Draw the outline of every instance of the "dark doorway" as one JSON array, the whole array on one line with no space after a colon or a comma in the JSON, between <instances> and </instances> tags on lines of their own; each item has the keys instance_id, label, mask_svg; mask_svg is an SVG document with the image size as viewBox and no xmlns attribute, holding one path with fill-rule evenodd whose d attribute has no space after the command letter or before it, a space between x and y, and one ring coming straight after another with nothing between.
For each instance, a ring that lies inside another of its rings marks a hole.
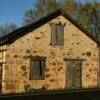
<instances>
[{"instance_id":1,"label":"dark doorway","mask_svg":"<svg viewBox=\"0 0 100 100\"><path fill-rule=\"evenodd\" d=\"M2 63L0 63L0 93L2 93Z\"/></svg>"},{"instance_id":2,"label":"dark doorway","mask_svg":"<svg viewBox=\"0 0 100 100\"><path fill-rule=\"evenodd\" d=\"M77 60L73 59L75 60L67 60L66 63L67 69L67 73L66 71L67 77L66 82L67 88L71 89L75 88L78 89L76 88L81 88L82 86L82 61L81 60Z\"/></svg>"}]
</instances>

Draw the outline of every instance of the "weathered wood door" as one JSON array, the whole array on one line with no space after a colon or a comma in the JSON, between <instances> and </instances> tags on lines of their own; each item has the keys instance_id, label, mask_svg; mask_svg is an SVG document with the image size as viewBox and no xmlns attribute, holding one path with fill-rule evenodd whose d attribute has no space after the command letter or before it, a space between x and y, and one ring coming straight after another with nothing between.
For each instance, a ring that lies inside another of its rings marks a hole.
<instances>
[{"instance_id":1,"label":"weathered wood door","mask_svg":"<svg viewBox=\"0 0 100 100\"><path fill-rule=\"evenodd\" d=\"M2 64L0 62L0 94L2 91Z\"/></svg>"},{"instance_id":2,"label":"weathered wood door","mask_svg":"<svg viewBox=\"0 0 100 100\"><path fill-rule=\"evenodd\" d=\"M82 61L76 60L70 60L66 62L67 64L67 78L66 85L67 83L67 88L81 88L82 84Z\"/></svg>"}]
</instances>

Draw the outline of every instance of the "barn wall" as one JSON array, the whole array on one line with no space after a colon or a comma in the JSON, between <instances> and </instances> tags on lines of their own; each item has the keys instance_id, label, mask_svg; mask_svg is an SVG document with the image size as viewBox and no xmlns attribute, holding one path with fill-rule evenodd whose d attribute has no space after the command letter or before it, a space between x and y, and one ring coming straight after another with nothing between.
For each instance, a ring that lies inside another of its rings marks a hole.
<instances>
[{"instance_id":1,"label":"barn wall","mask_svg":"<svg viewBox=\"0 0 100 100\"><path fill-rule=\"evenodd\" d=\"M61 89L65 88L66 84L65 85L66 79L66 65L63 59L65 58L72 59L85 59L87 60L83 61L82 78L82 84L83 88L91 87L95 87L97 84L97 69L99 66L99 62L98 64L99 59L98 55L99 51L97 47L97 44L89 38L81 31L73 25L70 21L66 20L63 16L60 16L43 25L37 29L20 38L10 45L7 45L6 64L5 75L5 79L6 81L3 90L4 93L15 92L21 92L25 90L25 87L30 86L34 88L39 89L44 87L48 89ZM38 55L39 56L43 56L47 57L46 61L45 80L29 80L30 64L30 60L29 56L31 55L34 56ZM58 23L60 22L65 25L64 30L64 46L51 46L50 44L50 40L51 34L50 23Z\"/></svg>"}]
</instances>

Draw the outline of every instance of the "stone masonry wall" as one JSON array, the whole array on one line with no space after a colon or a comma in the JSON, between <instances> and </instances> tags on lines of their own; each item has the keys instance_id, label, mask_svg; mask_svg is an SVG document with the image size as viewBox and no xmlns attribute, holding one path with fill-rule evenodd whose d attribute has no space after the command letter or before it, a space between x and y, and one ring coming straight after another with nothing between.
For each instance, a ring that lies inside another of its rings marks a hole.
<instances>
[{"instance_id":1,"label":"stone masonry wall","mask_svg":"<svg viewBox=\"0 0 100 100\"><path fill-rule=\"evenodd\" d=\"M62 16L58 16L58 17L52 20L35 30L20 38L10 45L7 45L6 63L5 72L5 78L6 82L5 82L3 91L4 93L17 92L21 92L25 90L25 87L31 85L31 87L38 89L45 87L45 88L50 89L62 89L66 87L66 64L64 60L63 61L64 58L75 59L85 59L87 60L83 61L82 75L82 84L83 88L91 87L95 87L97 84L97 69L99 66L99 59L98 55L99 51L97 47L97 44L89 38L81 31L76 27L69 21L67 20ZM29 56L32 56L30 55L34 56L38 55L39 56L43 56L47 57L46 61L45 80L29 80L30 65L30 61ZM59 23L59 22L65 25L64 30L64 46L52 46L50 45L51 35L50 23Z\"/></svg>"}]
</instances>

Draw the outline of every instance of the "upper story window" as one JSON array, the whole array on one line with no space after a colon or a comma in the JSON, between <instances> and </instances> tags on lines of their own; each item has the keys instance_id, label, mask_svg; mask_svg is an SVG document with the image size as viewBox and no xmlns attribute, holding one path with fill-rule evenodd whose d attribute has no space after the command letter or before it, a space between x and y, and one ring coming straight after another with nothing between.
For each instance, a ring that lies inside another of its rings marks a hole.
<instances>
[{"instance_id":1,"label":"upper story window","mask_svg":"<svg viewBox=\"0 0 100 100\"><path fill-rule=\"evenodd\" d=\"M51 23L51 45L60 45L60 46L64 45L64 26L61 24L59 24Z\"/></svg>"},{"instance_id":2,"label":"upper story window","mask_svg":"<svg viewBox=\"0 0 100 100\"><path fill-rule=\"evenodd\" d=\"M30 80L44 80L45 76L44 78L44 74L45 64L46 66L45 61L46 58L45 57L35 56L36 57L31 57L30 64Z\"/></svg>"}]
</instances>

